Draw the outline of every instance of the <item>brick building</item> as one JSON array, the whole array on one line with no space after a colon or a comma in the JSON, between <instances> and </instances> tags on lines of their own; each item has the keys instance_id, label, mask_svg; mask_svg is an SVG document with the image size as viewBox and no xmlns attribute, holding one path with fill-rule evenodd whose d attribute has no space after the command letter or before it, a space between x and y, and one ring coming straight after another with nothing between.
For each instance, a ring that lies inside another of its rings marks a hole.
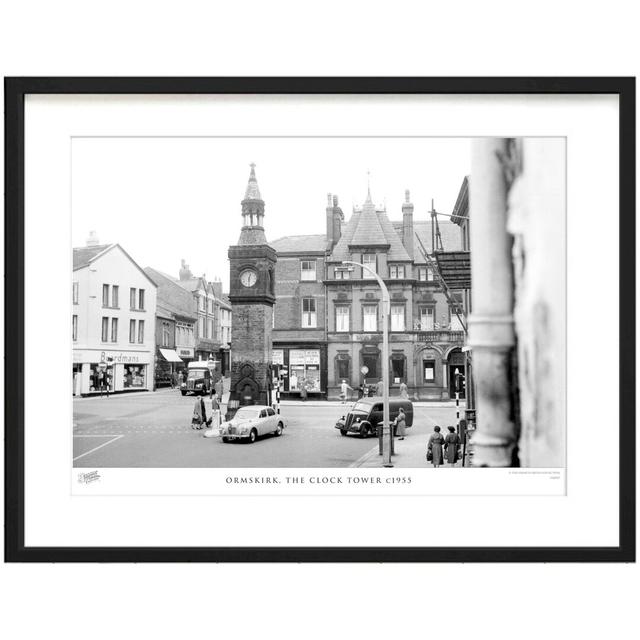
<instances>
[{"instance_id":1,"label":"brick building","mask_svg":"<svg viewBox=\"0 0 640 640\"><path fill-rule=\"evenodd\" d=\"M374 382L381 378L382 328L380 324L381 293L377 282L359 267L345 272L342 262L347 260L368 265L381 275L391 294L390 329L390 380L392 396L404 381L413 398L445 399L453 395L455 368L463 367L464 334L415 240L416 232L428 252L433 253L432 231L430 222L413 222L413 207L407 190L401 209L403 220L391 222L384 207L375 206L369 192L362 207L355 207L347 223L336 196L329 196L326 209L326 235L287 236L271 243L278 255L276 271L276 299L274 322L274 362L282 365L289 375L283 391L295 396L302 374L310 392L330 399L338 397L340 382L345 379L354 389L364 381ZM439 224L443 245L450 250L460 249L460 234L457 226L447 220ZM368 371L365 377L360 373L364 366Z\"/></svg>"}]
</instances>

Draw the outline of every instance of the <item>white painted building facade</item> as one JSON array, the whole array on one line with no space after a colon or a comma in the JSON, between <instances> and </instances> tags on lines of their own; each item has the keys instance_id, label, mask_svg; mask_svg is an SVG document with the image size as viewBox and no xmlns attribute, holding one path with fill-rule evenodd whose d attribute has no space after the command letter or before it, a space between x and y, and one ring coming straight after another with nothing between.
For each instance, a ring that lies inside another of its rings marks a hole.
<instances>
[{"instance_id":1,"label":"white painted building facade","mask_svg":"<svg viewBox=\"0 0 640 640\"><path fill-rule=\"evenodd\" d=\"M118 244L104 245L90 244L86 247L74 248L72 296L73 395L90 395L106 391L115 392L144 391L153 390L155 342L156 285Z\"/></svg>"}]
</instances>

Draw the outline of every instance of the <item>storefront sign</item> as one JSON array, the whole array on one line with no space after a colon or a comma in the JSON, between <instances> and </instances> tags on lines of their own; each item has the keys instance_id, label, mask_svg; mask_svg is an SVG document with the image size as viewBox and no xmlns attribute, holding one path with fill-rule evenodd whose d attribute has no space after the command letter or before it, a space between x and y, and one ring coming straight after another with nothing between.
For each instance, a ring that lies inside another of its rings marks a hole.
<instances>
[{"instance_id":1,"label":"storefront sign","mask_svg":"<svg viewBox=\"0 0 640 640\"><path fill-rule=\"evenodd\" d=\"M110 366L116 364L148 364L154 361L154 355L147 351L110 351L87 350L83 351L73 351L73 361L76 363L94 363L107 362Z\"/></svg>"},{"instance_id":2,"label":"storefront sign","mask_svg":"<svg viewBox=\"0 0 640 640\"><path fill-rule=\"evenodd\" d=\"M272 352L272 364L277 365L283 365L284 363L284 351L281 349L274 349Z\"/></svg>"},{"instance_id":3,"label":"storefront sign","mask_svg":"<svg viewBox=\"0 0 640 640\"><path fill-rule=\"evenodd\" d=\"M290 365L300 365L311 364L320 365L320 350L290 350L289 355L289 361Z\"/></svg>"},{"instance_id":4,"label":"storefront sign","mask_svg":"<svg viewBox=\"0 0 640 640\"><path fill-rule=\"evenodd\" d=\"M182 357L193 358L194 356L194 348L192 347L178 347L176 350L179 356Z\"/></svg>"}]
</instances>

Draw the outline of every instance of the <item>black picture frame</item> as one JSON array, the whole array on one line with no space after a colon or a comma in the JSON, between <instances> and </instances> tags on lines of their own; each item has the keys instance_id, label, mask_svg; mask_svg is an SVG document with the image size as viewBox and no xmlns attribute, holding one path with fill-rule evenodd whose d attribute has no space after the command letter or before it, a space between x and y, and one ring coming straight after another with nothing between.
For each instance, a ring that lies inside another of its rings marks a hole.
<instances>
[{"instance_id":1,"label":"black picture frame","mask_svg":"<svg viewBox=\"0 0 640 640\"><path fill-rule=\"evenodd\" d=\"M158 77L26 77L5 79L5 561L12 562L635 562L635 173L636 118L635 113L635 78L627 77L327 77L220 77L216 78ZM24 535L25 499L24 395L21 382L24 376L24 218L25 96L29 94L473 94L616 94L619 99L619 134L620 246L619 277L620 304L619 403L621 420L619 426L619 545L614 547L260 547L246 548L214 547L26 547Z\"/></svg>"}]
</instances>

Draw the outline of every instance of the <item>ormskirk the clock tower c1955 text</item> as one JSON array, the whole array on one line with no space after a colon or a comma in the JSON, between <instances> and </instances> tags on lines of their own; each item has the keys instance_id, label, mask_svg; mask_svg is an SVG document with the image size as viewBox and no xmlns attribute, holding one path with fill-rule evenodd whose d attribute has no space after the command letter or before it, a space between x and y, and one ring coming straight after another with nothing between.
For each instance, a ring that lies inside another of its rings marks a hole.
<instances>
[{"instance_id":1,"label":"ormskirk the clock tower c1955 text","mask_svg":"<svg viewBox=\"0 0 640 640\"><path fill-rule=\"evenodd\" d=\"M271 381L270 367L272 355L273 306L275 302L275 278L276 252L267 242L264 229L265 203L262 199L255 174L255 165L251 164L251 169L245 196L242 202L242 227L237 245L229 247L228 254L230 265L230 290L229 297L232 307L231 360L231 379L228 417L239 406L255 404L268 404Z\"/></svg>"}]
</instances>

